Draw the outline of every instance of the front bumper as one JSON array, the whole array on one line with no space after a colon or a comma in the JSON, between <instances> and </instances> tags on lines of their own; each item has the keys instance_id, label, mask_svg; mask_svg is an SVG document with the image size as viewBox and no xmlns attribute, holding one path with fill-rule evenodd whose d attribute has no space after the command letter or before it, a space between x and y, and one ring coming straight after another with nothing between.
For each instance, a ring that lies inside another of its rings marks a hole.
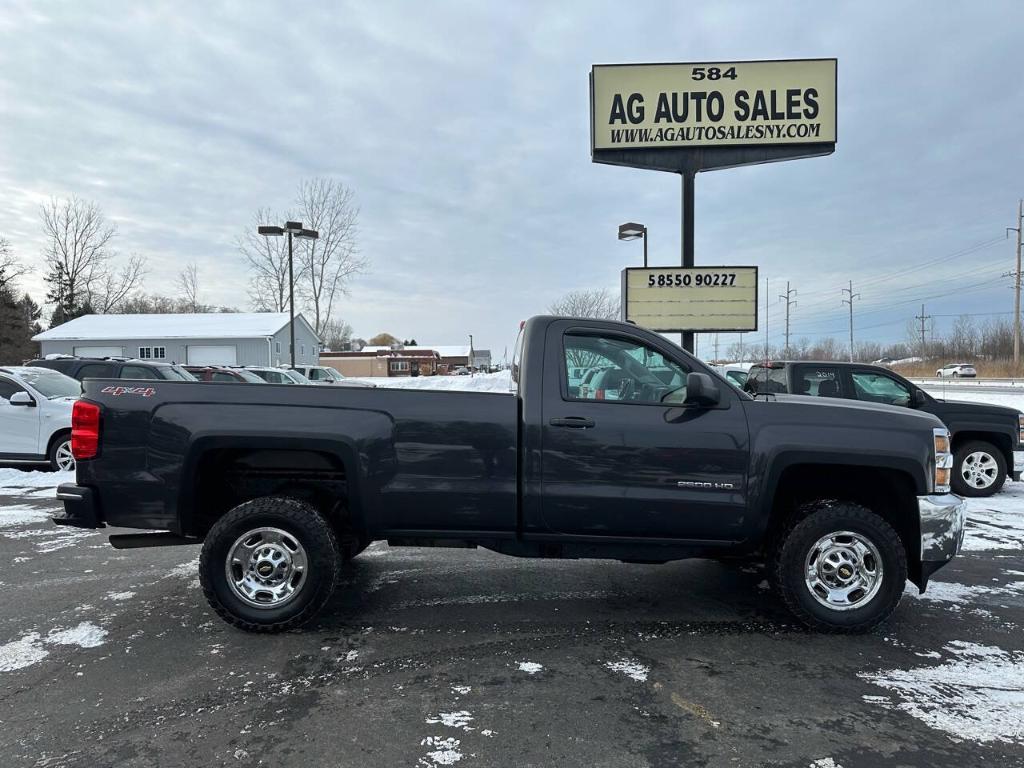
<instances>
[{"instance_id":1,"label":"front bumper","mask_svg":"<svg viewBox=\"0 0 1024 768\"><path fill-rule=\"evenodd\" d=\"M921 560L922 574L925 580L959 553L963 544L966 520L966 502L961 497L951 494L919 496L918 500L921 541Z\"/></svg>"},{"instance_id":2,"label":"front bumper","mask_svg":"<svg viewBox=\"0 0 1024 768\"><path fill-rule=\"evenodd\" d=\"M1024 470L1024 450L1015 450L1013 453L1013 464L1012 477L1014 481L1019 481Z\"/></svg>"},{"instance_id":3,"label":"front bumper","mask_svg":"<svg viewBox=\"0 0 1024 768\"><path fill-rule=\"evenodd\" d=\"M52 518L53 522L58 525L91 529L102 528L106 526L102 520L94 492L90 488L69 484L61 484L57 489L57 498L64 503L64 516Z\"/></svg>"}]
</instances>

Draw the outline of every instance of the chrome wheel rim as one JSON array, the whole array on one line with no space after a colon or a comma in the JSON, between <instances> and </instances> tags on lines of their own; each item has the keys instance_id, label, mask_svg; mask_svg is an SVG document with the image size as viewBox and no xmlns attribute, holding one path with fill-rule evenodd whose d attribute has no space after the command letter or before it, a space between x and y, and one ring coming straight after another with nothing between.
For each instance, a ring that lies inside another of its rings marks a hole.
<instances>
[{"instance_id":1,"label":"chrome wheel rim","mask_svg":"<svg viewBox=\"0 0 1024 768\"><path fill-rule=\"evenodd\" d=\"M75 459L72 452L70 441L65 441L59 444L55 452L55 462L59 470L68 471L75 469Z\"/></svg>"},{"instance_id":2,"label":"chrome wheel rim","mask_svg":"<svg viewBox=\"0 0 1024 768\"><path fill-rule=\"evenodd\" d=\"M296 537L281 529L270 527L260 527L246 532L237 539L229 549L225 564L225 571L228 584L234 595L249 606L265 609L275 609L289 603L301 592L307 581L308 560L304 549Z\"/></svg>"},{"instance_id":3,"label":"chrome wheel rim","mask_svg":"<svg viewBox=\"0 0 1024 768\"><path fill-rule=\"evenodd\" d=\"M822 537L810 548L805 563L805 585L812 597L820 604L832 610L841 611L853 610L867 604L876 596L883 582L883 567L880 553L872 541L861 534L849 531L837 531Z\"/></svg>"},{"instance_id":4,"label":"chrome wheel rim","mask_svg":"<svg viewBox=\"0 0 1024 768\"><path fill-rule=\"evenodd\" d=\"M961 475L965 483L972 488L985 489L992 486L996 481L998 474L998 464L992 455L983 451L977 451L967 455L961 466Z\"/></svg>"}]
</instances>

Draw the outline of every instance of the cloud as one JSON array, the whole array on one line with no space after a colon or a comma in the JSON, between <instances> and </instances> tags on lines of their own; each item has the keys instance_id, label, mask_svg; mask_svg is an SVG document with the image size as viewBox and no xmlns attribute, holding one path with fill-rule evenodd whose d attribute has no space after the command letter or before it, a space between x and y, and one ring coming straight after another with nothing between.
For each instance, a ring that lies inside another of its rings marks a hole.
<instances>
[{"instance_id":1,"label":"cloud","mask_svg":"<svg viewBox=\"0 0 1024 768\"><path fill-rule=\"evenodd\" d=\"M650 3L623 13L621 4L483 6L467 3L319 3L292 9L261 2L196 6L156 2L112 12L98 1L44 7L25 1L0 12L0 227L26 261L39 259L38 203L50 195L76 194L95 200L119 227L118 249L149 255L148 291L171 293L176 271L197 260L206 302L245 305L244 266L233 244L260 206L286 210L300 179L320 174L336 178L355 188L361 210L361 250L371 259L371 272L355 281L338 310L363 337L384 330L434 343L458 343L470 332L482 348L511 346L518 323L570 289L617 285L620 268L640 263L639 245L614 239L620 221L641 220L650 228L652 263L679 263L679 180L673 175L596 165L588 157L587 77L591 63L833 56L839 59L839 147L832 157L708 173L697 178L697 263L757 263L780 290L787 276L801 293L793 324L795 336L845 327L838 289L864 280L864 308L894 306L871 316L878 338L903 338L905 320L918 310L891 299L933 294L937 276L952 290L1013 260L1010 246L980 251L967 262L868 284L868 280L1002 234L1021 191L1020 128L1024 114L1019 33L1024 16L1018 4L914 4L868 9L797 3L786 6ZM1011 304L1006 287L931 300L928 310L991 311ZM41 296L40 269L27 286Z\"/></svg>"}]
</instances>

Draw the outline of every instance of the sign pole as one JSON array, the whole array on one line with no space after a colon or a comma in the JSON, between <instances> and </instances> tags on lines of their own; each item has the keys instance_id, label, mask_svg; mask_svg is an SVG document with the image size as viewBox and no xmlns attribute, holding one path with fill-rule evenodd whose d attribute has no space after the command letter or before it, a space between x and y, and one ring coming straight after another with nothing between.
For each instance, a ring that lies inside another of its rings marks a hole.
<instances>
[{"instance_id":1,"label":"sign pole","mask_svg":"<svg viewBox=\"0 0 1024 768\"><path fill-rule=\"evenodd\" d=\"M691 170L681 172L682 186L681 227L682 259L681 263L683 267L695 267L694 258L694 206L695 172ZM692 354L694 350L695 333L690 331L683 331L681 335L681 347Z\"/></svg>"}]
</instances>

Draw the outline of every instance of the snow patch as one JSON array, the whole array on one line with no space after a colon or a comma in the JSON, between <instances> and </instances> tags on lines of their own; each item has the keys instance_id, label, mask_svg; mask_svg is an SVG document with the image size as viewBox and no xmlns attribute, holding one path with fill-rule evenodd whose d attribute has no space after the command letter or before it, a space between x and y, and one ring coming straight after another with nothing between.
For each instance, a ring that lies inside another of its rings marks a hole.
<instances>
[{"instance_id":1,"label":"snow patch","mask_svg":"<svg viewBox=\"0 0 1024 768\"><path fill-rule=\"evenodd\" d=\"M838 763L831 757L827 757L816 760L809 764L808 768L843 768L843 766Z\"/></svg>"},{"instance_id":2,"label":"snow patch","mask_svg":"<svg viewBox=\"0 0 1024 768\"><path fill-rule=\"evenodd\" d=\"M452 692L458 695L465 695L471 692L472 689L471 686L463 685L452 685L451 688Z\"/></svg>"},{"instance_id":3,"label":"snow patch","mask_svg":"<svg viewBox=\"0 0 1024 768\"><path fill-rule=\"evenodd\" d=\"M646 682L650 669L646 666L641 664L635 660L621 659L622 660L606 662L604 666L608 669L612 671L621 673L634 680L640 682Z\"/></svg>"},{"instance_id":4,"label":"snow patch","mask_svg":"<svg viewBox=\"0 0 1024 768\"><path fill-rule=\"evenodd\" d=\"M460 761L464 755L459 751L460 743L459 739L428 736L421 741L421 746L433 747L434 749L418 760L416 765L428 768L439 765L452 765Z\"/></svg>"},{"instance_id":5,"label":"snow patch","mask_svg":"<svg viewBox=\"0 0 1024 768\"><path fill-rule=\"evenodd\" d=\"M954 741L997 742L1024 744L1024 656L1024 652L1010 651L963 641L953 641L944 648L958 658L939 665L902 670L898 669L858 674L860 678L893 692L898 699L896 703L884 697L863 697L867 701L907 713L935 729L943 731Z\"/></svg>"},{"instance_id":6,"label":"snow patch","mask_svg":"<svg viewBox=\"0 0 1024 768\"><path fill-rule=\"evenodd\" d=\"M132 599L137 593L133 591L123 591L119 592L113 591L115 592L110 592L106 595L106 599L114 601L122 601Z\"/></svg>"},{"instance_id":7,"label":"snow patch","mask_svg":"<svg viewBox=\"0 0 1024 768\"><path fill-rule=\"evenodd\" d=\"M51 631L45 641L61 645L74 645L84 648L93 648L103 644L107 631L90 622L83 622L75 627L68 629Z\"/></svg>"},{"instance_id":8,"label":"snow patch","mask_svg":"<svg viewBox=\"0 0 1024 768\"><path fill-rule=\"evenodd\" d=\"M40 637L39 633L31 633L19 639L0 646L0 672L7 672L17 670L37 663L47 656L49 652L43 648L39 642Z\"/></svg>"},{"instance_id":9,"label":"snow patch","mask_svg":"<svg viewBox=\"0 0 1024 768\"><path fill-rule=\"evenodd\" d=\"M169 570L163 578L194 578L199 566L199 557L197 556L191 560L180 564Z\"/></svg>"},{"instance_id":10,"label":"snow patch","mask_svg":"<svg viewBox=\"0 0 1024 768\"><path fill-rule=\"evenodd\" d=\"M518 670L526 673L532 675L536 674L544 670L544 668L541 664L532 662L518 662Z\"/></svg>"},{"instance_id":11,"label":"snow patch","mask_svg":"<svg viewBox=\"0 0 1024 768\"><path fill-rule=\"evenodd\" d=\"M26 505L9 505L4 507L0 508L0 528L7 528L21 525L34 524L46 521L54 513L51 511L42 510Z\"/></svg>"},{"instance_id":12,"label":"snow patch","mask_svg":"<svg viewBox=\"0 0 1024 768\"><path fill-rule=\"evenodd\" d=\"M428 724L440 724L452 728L456 728L468 731L475 730L470 725L474 718L470 712L466 711L458 711L449 713L439 713L438 715L427 717L425 721Z\"/></svg>"}]
</instances>

